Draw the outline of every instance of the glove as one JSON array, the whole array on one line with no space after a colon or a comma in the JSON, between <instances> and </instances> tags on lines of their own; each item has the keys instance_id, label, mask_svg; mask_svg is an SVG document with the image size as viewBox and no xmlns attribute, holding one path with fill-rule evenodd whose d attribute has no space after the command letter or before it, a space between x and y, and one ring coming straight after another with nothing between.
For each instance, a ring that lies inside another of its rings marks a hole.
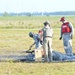
<instances>
[{"instance_id":1,"label":"glove","mask_svg":"<svg viewBox=\"0 0 75 75\"><path fill-rule=\"evenodd\" d=\"M71 39L73 39L73 35L71 35Z\"/></svg>"},{"instance_id":2,"label":"glove","mask_svg":"<svg viewBox=\"0 0 75 75\"><path fill-rule=\"evenodd\" d=\"M58 39L61 40L63 38L61 37Z\"/></svg>"},{"instance_id":3,"label":"glove","mask_svg":"<svg viewBox=\"0 0 75 75\"><path fill-rule=\"evenodd\" d=\"M41 45L43 45L43 41L40 41Z\"/></svg>"},{"instance_id":4,"label":"glove","mask_svg":"<svg viewBox=\"0 0 75 75\"><path fill-rule=\"evenodd\" d=\"M31 45L30 48L27 50L31 50Z\"/></svg>"}]
</instances>

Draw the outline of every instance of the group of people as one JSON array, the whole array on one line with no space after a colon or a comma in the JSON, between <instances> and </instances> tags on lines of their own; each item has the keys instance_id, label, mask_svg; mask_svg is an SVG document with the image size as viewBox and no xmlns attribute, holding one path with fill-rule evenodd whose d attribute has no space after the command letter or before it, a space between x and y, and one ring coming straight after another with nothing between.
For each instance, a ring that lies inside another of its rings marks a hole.
<instances>
[{"instance_id":1,"label":"group of people","mask_svg":"<svg viewBox=\"0 0 75 75\"><path fill-rule=\"evenodd\" d=\"M38 34L35 34L32 32L29 33L29 36L33 38L35 41L30 47L30 50L31 48L34 44L36 49L41 47L42 45L43 47L43 49L45 53L44 56L44 61L49 61L47 62L53 61L53 57L61 56L59 58L64 60L65 56L66 57L70 59L71 56L73 56L72 47L72 41L74 33L74 29L72 24L64 19L66 18L64 17L63 16L60 20L60 22L62 22L60 34L60 36L59 40L63 39L63 41L64 49L66 54L65 55L59 52L57 52L53 51L52 47L52 43L53 31L49 21L46 21L42 24L44 24L44 27L40 30L39 30ZM62 57L63 55L64 57L64 58Z\"/></svg>"}]
</instances>

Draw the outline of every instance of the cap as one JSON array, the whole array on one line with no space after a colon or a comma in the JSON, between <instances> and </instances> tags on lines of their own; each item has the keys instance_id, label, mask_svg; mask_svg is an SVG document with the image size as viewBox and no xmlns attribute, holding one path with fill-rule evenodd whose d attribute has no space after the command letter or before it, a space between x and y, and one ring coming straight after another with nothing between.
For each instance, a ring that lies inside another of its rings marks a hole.
<instances>
[{"instance_id":1,"label":"cap","mask_svg":"<svg viewBox=\"0 0 75 75\"><path fill-rule=\"evenodd\" d=\"M59 20L61 21L65 21L65 17L63 17Z\"/></svg>"},{"instance_id":2,"label":"cap","mask_svg":"<svg viewBox=\"0 0 75 75\"><path fill-rule=\"evenodd\" d=\"M49 24L50 26L50 22L49 21L45 21L44 24L45 25Z\"/></svg>"}]
</instances>

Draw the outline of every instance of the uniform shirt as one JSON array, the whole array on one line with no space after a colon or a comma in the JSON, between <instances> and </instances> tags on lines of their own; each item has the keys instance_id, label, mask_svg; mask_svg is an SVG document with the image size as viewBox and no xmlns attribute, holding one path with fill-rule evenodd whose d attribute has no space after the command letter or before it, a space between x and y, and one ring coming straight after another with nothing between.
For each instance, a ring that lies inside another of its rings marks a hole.
<instances>
[{"instance_id":1,"label":"uniform shirt","mask_svg":"<svg viewBox=\"0 0 75 75\"><path fill-rule=\"evenodd\" d=\"M41 46L40 39L40 35L39 34L35 34L34 33L33 38L35 42L34 41L35 45L35 48L39 48Z\"/></svg>"},{"instance_id":2,"label":"uniform shirt","mask_svg":"<svg viewBox=\"0 0 75 75\"><path fill-rule=\"evenodd\" d=\"M49 26L48 25L46 26L42 29L43 33L43 38L47 37L48 36L52 37L53 35L53 29ZM49 30L46 32L46 31L48 28Z\"/></svg>"}]
</instances>

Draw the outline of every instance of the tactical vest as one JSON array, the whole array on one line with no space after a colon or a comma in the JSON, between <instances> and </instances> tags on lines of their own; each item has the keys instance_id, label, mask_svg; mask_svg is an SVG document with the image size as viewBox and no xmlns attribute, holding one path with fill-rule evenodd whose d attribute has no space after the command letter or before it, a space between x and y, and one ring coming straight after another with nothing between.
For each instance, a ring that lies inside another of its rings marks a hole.
<instances>
[{"instance_id":1,"label":"tactical vest","mask_svg":"<svg viewBox=\"0 0 75 75\"><path fill-rule=\"evenodd\" d=\"M44 37L52 37L52 33L51 28L45 28L43 33Z\"/></svg>"},{"instance_id":2,"label":"tactical vest","mask_svg":"<svg viewBox=\"0 0 75 75\"><path fill-rule=\"evenodd\" d=\"M62 33L70 33L71 31L71 29L68 24L70 23L68 22L64 23L62 25Z\"/></svg>"}]
</instances>

